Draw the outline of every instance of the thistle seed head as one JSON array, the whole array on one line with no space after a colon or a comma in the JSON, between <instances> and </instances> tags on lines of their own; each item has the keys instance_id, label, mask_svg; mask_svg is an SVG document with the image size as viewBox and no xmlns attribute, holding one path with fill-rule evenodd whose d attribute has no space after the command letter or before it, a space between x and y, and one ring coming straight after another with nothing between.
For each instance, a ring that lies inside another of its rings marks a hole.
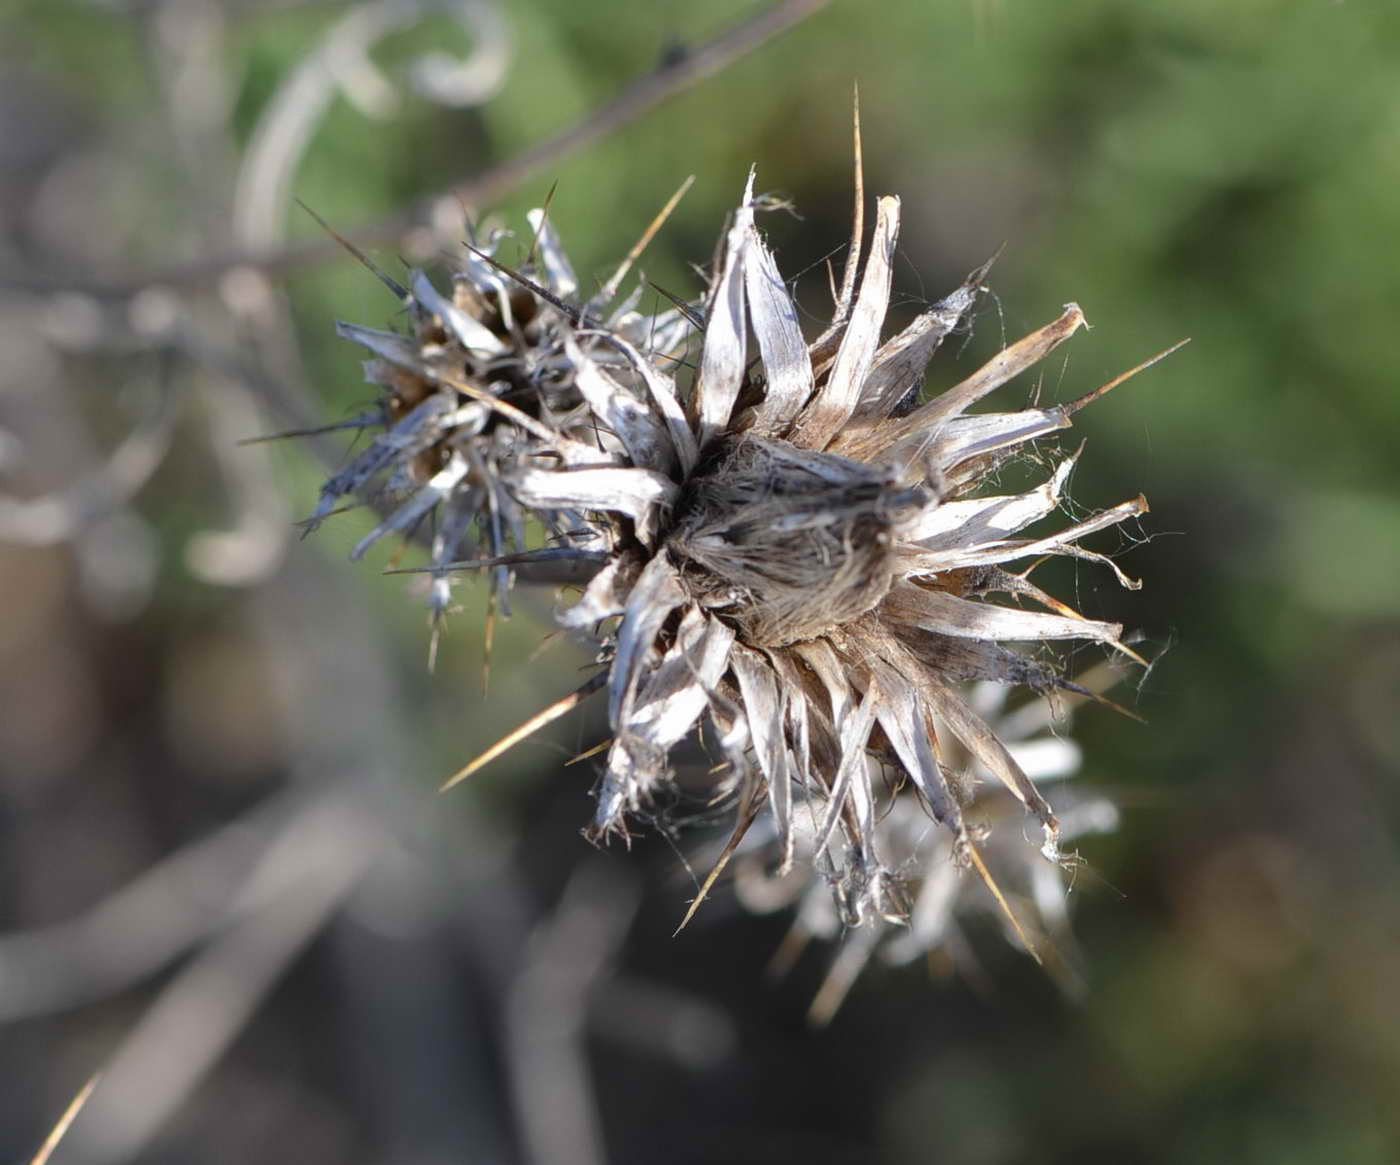
<instances>
[{"instance_id":1,"label":"thistle seed head","mask_svg":"<svg viewBox=\"0 0 1400 1165\"><path fill-rule=\"evenodd\" d=\"M626 835L629 821L653 819L680 794L670 764L677 745L699 733L723 757L708 800L732 808L735 829L695 905L753 829L770 838L778 877L800 857L829 888L844 923L906 916L910 900L900 886L912 859L893 825L915 809L940 827L938 869L976 870L1001 906L962 769L991 779L1043 831L1038 861L1060 862L1061 823L1037 783L967 694L972 681L1085 693L1031 648L1062 640L1096 643L1131 657L1118 625L1086 619L1029 581L1031 567L1056 554L1103 563L1127 586L1138 585L1081 540L1145 511L1141 497L1051 532L1025 533L1058 511L1078 451L1059 458L1044 481L1021 493L995 493L996 469L1069 426L1073 413L1104 390L1068 405L974 412L990 395L1038 362L1085 323L1078 306L1004 350L954 387L918 404L924 369L946 336L964 325L981 290L984 268L893 336L885 334L900 201L881 197L868 258L861 265L861 201L831 324L809 343L785 281L756 228L752 174L722 244L703 304L646 320L606 304L616 285L582 306L558 243L537 218L546 287L475 261L449 303L414 277L411 336L342 329L377 353L371 375L396 386L405 373L424 385L421 401L393 386L408 411L323 492L323 505L386 471L432 473L368 541L441 505L452 529L476 519L496 570L507 546L516 563L565 560L589 579L561 622L601 640L600 674L456 774L450 786L596 689L606 687L611 733L590 836ZM678 382L672 358L691 329L702 332L696 374ZM434 545L432 567L444 578L462 534ZM552 538L548 547L526 547L524 515L537 516Z\"/></svg>"},{"instance_id":2,"label":"thistle seed head","mask_svg":"<svg viewBox=\"0 0 1400 1165\"><path fill-rule=\"evenodd\" d=\"M922 486L904 487L889 470L836 455L803 450L781 439L740 436L715 441L704 462L681 490L665 545L678 566L683 587L699 606L732 624L743 643L776 649L815 638L874 609L885 598L896 576L895 540L902 525L926 503L928 493Z\"/></svg>"}]
</instances>

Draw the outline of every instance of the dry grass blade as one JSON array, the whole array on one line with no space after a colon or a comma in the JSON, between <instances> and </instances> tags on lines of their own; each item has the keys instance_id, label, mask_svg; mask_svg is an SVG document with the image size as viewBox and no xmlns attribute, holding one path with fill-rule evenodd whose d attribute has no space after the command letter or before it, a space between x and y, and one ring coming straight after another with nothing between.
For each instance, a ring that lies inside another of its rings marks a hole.
<instances>
[{"instance_id":1,"label":"dry grass blade","mask_svg":"<svg viewBox=\"0 0 1400 1165\"><path fill-rule=\"evenodd\" d=\"M101 1071L94 1074L72 1100L35 1155L31 1160L30 1165L46 1165L55 1149L64 1137L93 1092L101 1077Z\"/></svg>"},{"instance_id":2,"label":"dry grass blade","mask_svg":"<svg viewBox=\"0 0 1400 1165\"><path fill-rule=\"evenodd\" d=\"M532 178L557 169L561 162L621 129L670 98L713 76L828 5L831 0L780 0L636 80L611 100L564 130L483 173L466 178L380 220L358 226L350 233L368 243L393 243L426 218L435 204L447 197L475 207L494 203ZM274 249L238 249L115 278L99 279L78 271L48 272L14 269L0 270L0 285L38 292L75 291L110 298L130 297L151 286L178 288L213 284L230 271L244 267L270 274L284 273L333 259L339 244L310 239Z\"/></svg>"},{"instance_id":3,"label":"dry grass blade","mask_svg":"<svg viewBox=\"0 0 1400 1165\"><path fill-rule=\"evenodd\" d=\"M446 792L543 727L564 715L607 683L608 674L604 672L592 677L578 689L545 708L503 738L445 781L438 791Z\"/></svg>"}]
</instances>

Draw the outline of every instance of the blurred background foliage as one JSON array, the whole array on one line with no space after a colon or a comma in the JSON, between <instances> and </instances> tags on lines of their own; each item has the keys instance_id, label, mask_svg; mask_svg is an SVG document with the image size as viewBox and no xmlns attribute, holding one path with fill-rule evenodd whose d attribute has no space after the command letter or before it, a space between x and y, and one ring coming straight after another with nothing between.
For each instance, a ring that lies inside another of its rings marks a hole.
<instances>
[{"instance_id":1,"label":"blurred background foliage","mask_svg":"<svg viewBox=\"0 0 1400 1165\"><path fill-rule=\"evenodd\" d=\"M557 183L551 215L585 281L604 278L687 174L696 184L644 257L647 276L688 298L749 167L796 208L763 223L815 322L850 228L850 86L859 81L868 192L902 195L900 310L911 315L1003 246L973 339L929 370L944 385L1075 299L1093 324L1028 392L1068 400L1187 335L1191 345L1075 420L1089 447L1076 476L1076 504L1098 508L1143 491L1154 506L1123 564L1147 585L1126 595L1099 571L1065 572L1049 589L1141 630L1160 661L1125 697L1147 726L1098 710L1077 720L1088 785L1113 792L1126 812L1120 833L1086 843L1075 895L1087 984L1073 1000L990 930L974 934L981 975L871 968L827 1030L809 1031L802 1016L831 952L813 951L779 984L763 974L788 920L746 917L723 891L674 939L691 888L674 845L653 836L596 856L575 832L590 810L588 766L561 762L606 734L595 708L439 801L434 783L570 683L586 656L547 637L550 595L522 596L498 632L485 693L482 588L467 583L432 677L419 588L344 556L373 519L347 514L304 542L289 536L326 470L308 445L235 446L236 439L364 406L358 351L334 338L333 319L391 324L397 307L368 272L343 256L261 279L239 270L142 291L142 272L230 251L237 169L274 97L351 6L329 0L9 0L0 14L0 461L6 497L40 498L79 480L152 415L156 466L127 503L105 484L75 533L2 515L0 657L0 1156L23 1159L92 1071L120 1057L55 1161L617 1161L1391 1163L1400 1155L1400 582L1400 399L1393 370L1400 261L1400 6L1356 1L910 0L833 4L708 80L474 211L516 229ZM402 88L377 118L338 96L315 125L290 189L346 234L517 154L599 107L626 84L755 11L748 3L515 0L495 6L510 56L498 91L451 109ZM305 878L257 840L317 802L306 790L358 790ZM406 24L373 48L388 79L433 48L462 57L480 46L446 10ZM366 248L391 274L451 252L464 208L446 198L429 233ZM144 899L120 895L227 824L252 848L170 877ZM269 928L246 899L254 866L291 888L333 887ZM268 239L318 237L309 216L281 204ZM351 437L335 433L319 446L333 460Z\"/></svg>"}]
</instances>

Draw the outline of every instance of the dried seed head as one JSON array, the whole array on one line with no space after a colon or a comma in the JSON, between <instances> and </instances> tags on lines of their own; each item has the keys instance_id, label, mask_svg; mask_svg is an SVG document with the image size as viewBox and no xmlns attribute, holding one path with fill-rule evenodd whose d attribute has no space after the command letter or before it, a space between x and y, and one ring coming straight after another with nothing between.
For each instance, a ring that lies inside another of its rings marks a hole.
<instances>
[{"instance_id":1,"label":"dried seed head","mask_svg":"<svg viewBox=\"0 0 1400 1165\"><path fill-rule=\"evenodd\" d=\"M779 876L801 856L827 887L846 924L905 916L910 899L900 886L912 863L906 842L880 821L926 814L941 827L935 881L974 870L1029 946L983 855L1022 841L1016 824L987 840L971 820L962 769L976 769L1042 826L1043 846L1028 859L1055 871L1062 824L1027 770L966 694L969 680L1083 692L1046 662L1012 646L1078 639L1124 652L1120 626L1085 619L1010 568L1060 554L1107 563L1125 585L1137 585L1080 540L1146 510L1140 497L1049 535L1021 533L1058 510L1077 452L1061 459L1045 482L1017 495L988 493L997 466L1070 425L1076 405L973 413L980 401L1044 357L1085 323L1078 307L1011 346L954 387L911 409L928 360L974 306L985 268L895 336L883 337L900 202L881 197L870 253L857 279L861 215L830 327L808 344L787 287L756 229L752 175L722 245L702 312L678 309L638 327L635 315L572 309L550 290L497 287L495 267L469 266L470 288L448 307L415 279L416 311L430 313L441 355L396 336L355 334L397 369L409 369L433 388L385 437L373 473L440 448L467 463L462 485L438 495L460 503L516 532L488 536L494 554L508 541L524 557L523 514L540 516L561 551L595 572L562 623L602 639L601 673L453 777L454 782L604 685L612 731L590 836L626 835L629 819L653 819L681 794L669 764L678 744L705 728L724 759L706 799L733 807L735 830L695 905L754 827L772 837ZM693 382L677 384L667 360L695 320L704 330ZM545 276L558 291L570 283L557 243L541 232ZM485 406L460 433L449 426L473 403ZM508 387L497 396L473 387L491 376ZM435 543L433 568L445 572L449 561Z\"/></svg>"},{"instance_id":2,"label":"dried seed head","mask_svg":"<svg viewBox=\"0 0 1400 1165\"><path fill-rule=\"evenodd\" d=\"M742 641L758 647L779 647L814 638L873 609L885 597L895 577L894 539L901 523L928 501L923 487L902 487L887 468L869 466L840 456L803 450L781 440L741 436L715 442L704 464L683 488L666 544L680 567L683 584L696 603L736 626Z\"/></svg>"},{"instance_id":3,"label":"dried seed head","mask_svg":"<svg viewBox=\"0 0 1400 1165\"><path fill-rule=\"evenodd\" d=\"M1061 986L1073 993L1080 985L1069 919L1066 873L1023 843L1014 829L1000 828L1016 817L1016 805L991 774L955 746L943 762L951 789L969 824L989 876L987 883L969 871L968 855L957 853L956 839L937 828L917 796L905 791L893 795L875 823L879 851L898 878L904 899L896 916L859 916L860 903L840 881L838 869L815 854L815 814L795 813L796 860L785 874L774 872L779 844L769 821L758 822L733 862L735 889L741 905L758 914L794 908L792 925L769 970L784 975L814 939L837 948L808 1014L814 1023L830 1020L858 975L872 958L894 966L939 954L942 967L977 974L972 941L963 928L970 918L989 913L1000 918L1011 940L1032 942ZM1063 734L1075 705L1085 697L1037 698L1006 711L1007 688L995 683L975 684L968 695L1036 784L1067 781L1080 767L1080 750ZM1118 812L1106 798L1064 790L1057 798L1065 841L1116 829ZM1119 673L1105 667L1080 678L1093 690L1113 682ZM1017 934L1001 903L1015 901Z\"/></svg>"},{"instance_id":4,"label":"dried seed head","mask_svg":"<svg viewBox=\"0 0 1400 1165\"><path fill-rule=\"evenodd\" d=\"M637 294L616 305L605 299L576 304L577 280L556 235L541 211L532 211L536 240L526 265L515 273L498 266L490 256L505 236L494 236L485 249L466 246L448 298L422 272L413 271L403 292L407 328L402 331L377 330L341 322L336 330L373 353L364 365L366 381L382 389L376 419L384 431L322 487L320 503L307 522L313 527L340 507L347 495L368 498L384 512L384 520L351 551L356 560L387 534L410 535L432 515L430 608L436 624L451 606L452 565L469 559L489 568L492 596L505 606L517 569L524 566L538 579L565 581L596 556L592 533L546 505L530 506L508 487L541 457L556 457L567 448L573 461L609 461L580 425L587 411L573 328L594 314L637 359L658 358L681 345L691 326L679 309L645 317L636 311ZM526 518L532 510L563 542L543 552L526 545ZM605 363L622 364L624 355L614 350Z\"/></svg>"}]
</instances>

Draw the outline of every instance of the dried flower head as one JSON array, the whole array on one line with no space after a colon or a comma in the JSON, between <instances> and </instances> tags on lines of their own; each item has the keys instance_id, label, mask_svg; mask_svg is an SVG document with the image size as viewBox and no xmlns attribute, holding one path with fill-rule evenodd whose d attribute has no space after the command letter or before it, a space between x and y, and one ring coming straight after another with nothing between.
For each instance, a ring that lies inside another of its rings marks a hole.
<instances>
[{"instance_id":1,"label":"dried flower head","mask_svg":"<svg viewBox=\"0 0 1400 1165\"><path fill-rule=\"evenodd\" d=\"M508 234L498 231L480 247L469 245L453 278L451 297L442 295L422 271L411 272L408 287L375 270L405 306L407 332L378 330L339 321L338 334L365 347L372 355L364 364L366 381L382 389L376 410L350 423L383 428L364 450L322 486L320 501L307 523L313 528L351 495L370 496L384 512L383 520L352 549L355 560L388 534L410 534L432 516L430 605L436 629L451 603L451 568L467 557L490 569L491 596L507 607L515 564L529 562L537 578L573 578L572 556L527 549L527 509L507 485L543 450L566 450L575 463L595 456L567 434L583 420L576 366L568 352L574 328L596 311L601 326L658 359L681 345L691 326L679 308L645 318L635 310L641 289L619 305L611 302L629 261L595 301L576 309L566 303L578 290L577 278L543 210L530 212L536 242L520 271L507 273L491 258ZM568 519L548 512L542 516L550 525Z\"/></svg>"},{"instance_id":2,"label":"dried flower head","mask_svg":"<svg viewBox=\"0 0 1400 1165\"><path fill-rule=\"evenodd\" d=\"M796 907L792 925L770 964L773 975L786 974L813 939L838 947L808 1013L813 1022L829 1021L872 956L892 966L938 955L941 966L975 977L979 971L972 945L961 924L968 916L990 912L1000 918L1010 937L1033 950L1054 952L1048 967L1068 990L1078 986L1068 921L1069 862L1049 863L1013 828L997 828L1018 815L1016 803L984 768L956 750L945 766L988 875L985 880L967 876L957 858L956 839L933 822L917 794L906 788L891 797L876 819L877 850L899 879L907 898L903 917L893 921L882 917L852 929L827 883L835 872L829 857L814 852L820 804L795 814L795 863L786 873L775 873L774 853L779 844L769 821L760 820L745 839L733 863L736 894L744 908L761 914ZM968 698L1037 787L1073 777L1081 762L1080 750L1063 732L1077 697L1036 696L1007 712L1008 687L987 682L972 685ZM1056 798L1062 841L1115 829L1119 812L1106 797L1065 792ZM1107 664L1080 680L1091 689L1115 677Z\"/></svg>"},{"instance_id":3,"label":"dried flower head","mask_svg":"<svg viewBox=\"0 0 1400 1165\"><path fill-rule=\"evenodd\" d=\"M549 288L493 263L473 266L451 302L414 277L415 337L347 331L381 358L369 367L398 397L405 369L427 395L405 417L439 400L428 426L397 426L381 437L384 464L408 465L431 451L430 478L399 512L415 516L445 498L481 491L510 528L511 561L570 561L593 575L561 623L592 632L603 645L598 674L456 774L449 786L604 686L612 735L590 835L627 835L629 819L650 820L677 794L671 752L697 730L709 732L726 760L707 796L734 809L735 831L695 904L758 819L773 836L781 878L801 851L830 885L843 924L907 916L893 824L881 828L882 792L911 781L920 806L942 827L953 867L974 867L992 884L953 774L962 757L998 782L1041 829L1043 858L1059 862L1061 825L1040 789L964 692L971 681L1085 693L1047 661L1012 648L1063 640L1093 641L1131 657L1118 625L1083 618L1010 567L1059 555L1101 562L1136 586L1082 539L1146 511L1140 497L1053 533L1026 538L1021 531L1058 510L1077 452L1062 457L1042 484L1020 494L986 493L1004 462L1069 425L1073 414L1116 382L1067 405L972 413L973 406L1038 362L1085 323L1078 306L1004 350L956 386L920 405L923 370L943 340L966 321L980 291L983 269L893 337L883 338L899 222L899 200L879 198L871 251L862 268L861 185L851 246L831 325L807 343L789 290L756 228L752 173L722 245L703 305L638 329L602 316L600 299L574 308L566 262L542 218L536 218ZM668 358L690 325L702 332L697 372L681 385ZM527 550L519 519L526 512L542 517L552 544ZM357 484L349 470L326 487L324 506ZM446 570L451 556L434 544L434 570ZM486 539L498 559L508 540L491 532ZM373 536L407 525L396 513Z\"/></svg>"}]
</instances>

